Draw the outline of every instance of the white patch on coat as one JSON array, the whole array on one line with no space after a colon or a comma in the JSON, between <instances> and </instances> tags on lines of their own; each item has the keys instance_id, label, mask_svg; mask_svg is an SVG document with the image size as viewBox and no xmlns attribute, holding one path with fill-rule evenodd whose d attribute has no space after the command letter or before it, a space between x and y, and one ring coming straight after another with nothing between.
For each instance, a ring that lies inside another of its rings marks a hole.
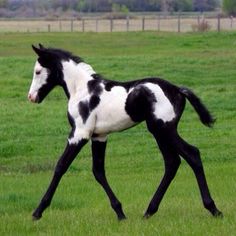
<instances>
[{"instance_id":1,"label":"white patch on coat","mask_svg":"<svg viewBox=\"0 0 236 236\"><path fill-rule=\"evenodd\" d=\"M75 96L77 93L77 95L82 92L80 91L85 89L83 88L86 88L87 84L87 82L93 78L91 75L95 73L95 72L90 65L87 64L82 62L78 64L77 64L72 60L68 61L63 61L62 64L63 68L64 80L66 83L68 91L70 95L71 96Z\"/></svg>"},{"instance_id":2,"label":"white patch on coat","mask_svg":"<svg viewBox=\"0 0 236 236\"><path fill-rule=\"evenodd\" d=\"M100 96L100 101L99 105L95 108L96 118L96 123L94 131L95 134L107 134L111 132L124 130L134 125L135 123L131 120L130 116L126 113L125 109L125 105L128 94L124 87L119 86L115 86L110 90L112 91L108 91L104 90L102 94Z\"/></svg>"},{"instance_id":3,"label":"white patch on coat","mask_svg":"<svg viewBox=\"0 0 236 236\"><path fill-rule=\"evenodd\" d=\"M95 124L95 118L94 114L91 114L86 121L86 123L84 124L81 116L79 114L75 119L74 117L75 124L75 128L74 133L72 137L68 139L68 142L71 144L78 144L79 141L83 139L89 140L91 137L92 136Z\"/></svg>"},{"instance_id":4,"label":"white patch on coat","mask_svg":"<svg viewBox=\"0 0 236 236\"><path fill-rule=\"evenodd\" d=\"M152 91L152 92L155 96L157 102L155 103L154 112L153 112L157 119L160 119L166 122L172 121L176 116L174 109L171 103L167 97L165 95L162 89L156 84L151 83L147 83L143 85L145 86Z\"/></svg>"},{"instance_id":5,"label":"white patch on coat","mask_svg":"<svg viewBox=\"0 0 236 236\"><path fill-rule=\"evenodd\" d=\"M39 90L43 85L47 83L48 72L47 68L42 67L41 64L37 61L36 61L34 69L33 79L30 87L29 94L31 96L32 100L35 100L37 96Z\"/></svg>"},{"instance_id":6,"label":"white patch on coat","mask_svg":"<svg viewBox=\"0 0 236 236\"><path fill-rule=\"evenodd\" d=\"M85 71L90 75L96 74L96 73L93 69L91 65L87 64L87 63L82 62L78 64L78 67Z\"/></svg>"},{"instance_id":7,"label":"white patch on coat","mask_svg":"<svg viewBox=\"0 0 236 236\"><path fill-rule=\"evenodd\" d=\"M75 144L73 145L75 145L79 143L79 141L83 140L84 139L89 140L91 136L91 133L90 135L89 131L76 128L74 134L74 136L68 139L68 143L71 145Z\"/></svg>"}]
</instances>

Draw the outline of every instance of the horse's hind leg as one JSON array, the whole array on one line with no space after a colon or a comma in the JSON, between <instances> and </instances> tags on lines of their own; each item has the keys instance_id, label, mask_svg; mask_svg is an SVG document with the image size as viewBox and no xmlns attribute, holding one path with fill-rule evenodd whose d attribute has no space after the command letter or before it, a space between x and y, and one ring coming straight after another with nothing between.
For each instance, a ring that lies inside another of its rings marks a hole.
<instances>
[{"instance_id":1,"label":"horse's hind leg","mask_svg":"<svg viewBox=\"0 0 236 236\"><path fill-rule=\"evenodd\" d=\"M179 154L180 155L185 159L192 169L196 177L200 191L203 203L205 208L209 210L213 216L221 216L223 215L217 208L210 194L205 175L201 159L199 150L195 147L189 144L185 141L176 133L175 137L175 141L174 144Z\"/></svg>"},{"instance_id":2,"label":"horse's hind leg","mask_svg":"<svg viewBox=\"0 0 236 236\"><path fill-rule=\"evenodd\" d=\"M170 132L166 129L161 130L160 129L158 133L157 130L153 130L152 126L151 126L147 123L149 130L154 136L162 153L164 160L165 168L165 172L160 184L151 201L150 202L148 207L145 213L144 217L147 218L151 216L155 213L157 212L160 203L171 182L175 176L180 164L181 163L180 158L170 142L171 136Z\"/></svg>"}]
</instances>

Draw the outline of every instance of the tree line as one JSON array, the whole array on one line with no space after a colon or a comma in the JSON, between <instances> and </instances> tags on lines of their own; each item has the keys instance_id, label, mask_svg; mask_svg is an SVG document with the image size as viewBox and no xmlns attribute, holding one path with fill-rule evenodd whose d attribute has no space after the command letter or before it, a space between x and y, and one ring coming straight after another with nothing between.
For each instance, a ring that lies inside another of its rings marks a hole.
<instances>
[{"instance_id":1,"label":"tree line","mask_svg":"<svg viewBox=\"0 0 236 236\"><path fill-rule=\"evenodd\" d=\"M235 0L39 0L0 0L0 17L7 17L16 16L19 14L25 15L25 17L30 16L32 17L37 16L42 16L56 12L61 13L70 11L75 13L86 12L126 12L159 11L169 12L188 11L196 11L200 12L209 11L213 11L221 8L222 3L225 5L229 5L231 10L233 5L230 5L230 2L236 2ZM225 4L222 2L227 2Z\"/></svg>"}]
</instances>

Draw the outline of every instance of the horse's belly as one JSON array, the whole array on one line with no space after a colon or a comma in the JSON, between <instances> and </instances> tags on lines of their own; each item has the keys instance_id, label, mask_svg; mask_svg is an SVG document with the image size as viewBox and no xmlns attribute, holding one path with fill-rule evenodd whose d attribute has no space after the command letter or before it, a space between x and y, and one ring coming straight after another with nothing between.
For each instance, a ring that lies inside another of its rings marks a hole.
<instances>
[{"instance_id":1,"label":"horse's belly","mask_svg":"<svg viewBox=\"0 0 236 236\"><path fill-rule=\"evenodd\" d=\"M96 123L94 133L99 134L106 134L111 132L120 131L128 128L134 125L135 123L127 113L125 109L125 106L127 97L127 93L125 89L121 87L117 86L112 89L112 90L108 92L106 91L101 95L101 99L99 105L96 110Z\"/></svg>"},{"instance_id":2,"label":"horse's belly","mask_svg":"<svg viewBox=\"0 0 236 236\"><path fill-rule=\"evenodd\" d=\"M113 112L111 112L109 111L108 113L104 112L101 114L97 114L96 123L94 133L99 134L107 134L112 132L121 131L128 128L132 127L135 123L133 122L129 116L125 111L126 110L121 111L113 110Z\"/></svg>"}]
</instances>

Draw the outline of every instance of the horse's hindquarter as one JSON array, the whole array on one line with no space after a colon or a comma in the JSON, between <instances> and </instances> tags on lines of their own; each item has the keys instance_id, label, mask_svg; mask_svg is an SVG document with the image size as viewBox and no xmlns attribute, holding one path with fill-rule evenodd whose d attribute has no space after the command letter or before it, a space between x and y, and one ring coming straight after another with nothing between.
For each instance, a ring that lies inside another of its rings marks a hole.
<instances>
[{"instance_id":1,"label":"horse's hindquarter","mask_svg":"<svg viewBox=\"0 0 236 236\"><path fill-rule=\"evenodd\" d=\"M158 79L155 83L146 80L134 88L127 98L126 107L127 112L134 121L139 122L150 118L153 119L162 120L163 122L167 122L173 120L176 116L173 105L169 99L165 94L168 93L168 89L164 90L158 83Z\"/></svg>"},{"instance_id":2,"label":"horse's hindquarter","mask_svg":"<svg viewBox=\"0 0 236 236\"><path fill-rule=\"evenodd\" d=\"M96 114L96 121L94 133L99 134L107 134L111 132L120 131L128 128L134 125L135 123L130 117L125 110L126 102L128 94L125 88L121 86L114 86L110 91L104 90L102 94L100 96L100 102L95 112Z\"/></svg>"}]
</instances>

